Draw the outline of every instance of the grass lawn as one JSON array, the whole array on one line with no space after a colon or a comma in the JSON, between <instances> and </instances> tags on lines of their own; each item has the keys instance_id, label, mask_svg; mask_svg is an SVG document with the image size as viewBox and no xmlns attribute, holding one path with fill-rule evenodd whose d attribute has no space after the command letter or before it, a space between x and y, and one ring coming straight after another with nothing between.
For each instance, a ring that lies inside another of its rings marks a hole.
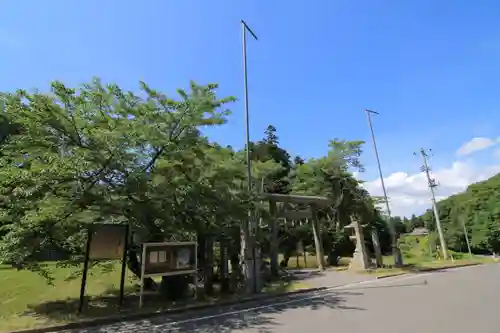
<instances>
[{"instance_id":1,"label":"grass lawn","mask_svg":"<svg viewBox=\"0 0 500 333\"><path fill-rule=\"evenodd\" d=\"M123 308L118 308L118 296L120 277L119 263L113 272L104 273L99 268L89 272L87 280L86 295L90 296L84 310L83 314L77 315L81 277L68 281L68 277L82 269L56 267L54 263L51 268L55 277L54 286L47 285L46 281L38 274L26 271L18 271L7 266L0 265L0 332L5 332L29 328L51 326L64 323L123 313L138 311L137 280L127 277L125 302ZM140 311L147 312L179 306L187 306L195 302L193 300L176 304L159 299L153 295L145 297L144 307ZM270 293L274 292L281 293L308 288L304 282L285 281L277 281L265 287L264 292ZM207 299L203 302L215 302L219 299ZM240 294L226 298L242 297Z\"/></svg>"},{"instance_id":2,"label":"grass lawn","mask_svg":"<svg viewBox=\"0 0 500 333\"><path fill-rule=\"evenodd\" d=\"M460 259L453 260L433 260L429 258L419 258L415 257L411 258L404 258L404 267L398 268L390 267L394 264L394 260L392 256L384 256L383 261L387 268L378 268L364 272L371 275L379 276L394 275L392 274L415 272L422 272L431 269L451 268L456 266L478 264L497 262L489 257L485 257L473 256L472 258L462 255Z\"/></svg>"},{"instance_id":3,"label":"grass lawn","mask_svg":"<svg viewBox=\"0 0 500 333\"><path fill-rule=\"evenodd\" d=\"M0 266L0 332L33 327L52 325L69 321L76 318L76 311L78 304L81 279L65 280L77 271L77 268L63 268L50 264L55 279L54 286L48 285L44 278L35 273L13 269L8 266ZM99 296L105 296L99 300L93 300L89 315L91 315L96 301L100 303L101 312L105 312L110 308L117 309L113 302L117 303L116 293L119 289L120 275L120 270L116 269L112 272L104 274L99 270L90 271L87 280L86 294L92 297ZM132 288L132 282L128 278L126 284L127 288Z\"/></svg>"},{"instance_id":4,"label":"grass lawn","mask_svg":"<svg viewBox=\"0 0 500 333\"><path fill-rule=\"evenodd\" d=\"M409 258L404 258L404 267L400 268L393 268L394 260L392 256L384 256L383 262L386 267L369 270L361 273L379 276L390 275L399 273L403 273L423 271L427 269L446 268L469 264L484 263L492 263L497 262L490 257L484 257L474 256L471 260L467 254L459 253L453 253L452 255L459 259L445 261L443 260L434 260L431 258L413 257ZM314 254L307 253L306 256L305 261L303 256L296 257L294 256L290 258L287 268L291 269L318 268L316 257ZM341 258L338 267L333 268L336 270L345 270L352 258ZM279 257L279 262L284 258L281 254ZM326 262L326 255L325 257L325 264Z\"/></svg>"}]
</instances>

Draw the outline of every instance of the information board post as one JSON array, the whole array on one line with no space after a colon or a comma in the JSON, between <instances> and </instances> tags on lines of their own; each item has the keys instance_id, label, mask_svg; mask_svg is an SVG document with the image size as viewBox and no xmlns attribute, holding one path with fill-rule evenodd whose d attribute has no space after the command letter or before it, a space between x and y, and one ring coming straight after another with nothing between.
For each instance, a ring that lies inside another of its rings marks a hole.
<instances>
[{"instance_id":1,"label":"information board post","mask_svg":"<svg viewBox=\"0 0 500 333\"><path fill-rule=\"evenodd\" d=\"M141 265L141 270L140 287L139 304L139 308L142 308L143 302L144 287L144 283L146 264L145 266L146 258L146 244L143 244L142 246Z\"/></svg>"},{"instance_id":2,"label":"information board post","mask_svg":"<svg viewBox=\"0 0 500 333\"><path fill-rule=\"evenodd\" d=\"M79 302L78 313L82 313L83 309L85 293L87 276L88 272L89 257L93 231L92 230L92 225L87 231L87 240L84 260L81 284Z\"/></svg>"},{"instance_id":3,"label":"information board post","mask_svg":"<svg viewBox=\"0 0 500 333\"><path fill-rule=\"evenodd\" d=\"M141 267L139 307L142 307L144 300L144 279L148 277L183 275L192 275L196 278L194 279L195 287L195 297L197 297L196 279L198 263L197 256L197 242L161 242L159 243L142 243Z\"/></svg>"},{"instance_id":4,"label":"information board post","mask_svg":"<svg viewBox=\"0 0 500 333\"><path fill-rule=\"evenodd\" d=\"M127 263L127 256L130 231L130 226L128 223L125 227L124 248L122 258L121 272L120 279L120 290L119 301L119 305L122 306L124 301L124 296L125 278Z\"/></svg>"},{"instance_id":5,"label":"information board post","mask_svg":"<svg viewBox=\"0 0 500 333\"><path fill-rule=\"evenodd\" d=\"M124 295L124 287L126 264L126 254L128 246L128 235L130 230L128 224L120 224L101 223L90 225L87 230L88 235L87 240L83 266L78 312L81 313L83 310L87 277L90 260L122 260L120 287L120 295L119 302L122 306Z\"/></svg>"}]
</instances>

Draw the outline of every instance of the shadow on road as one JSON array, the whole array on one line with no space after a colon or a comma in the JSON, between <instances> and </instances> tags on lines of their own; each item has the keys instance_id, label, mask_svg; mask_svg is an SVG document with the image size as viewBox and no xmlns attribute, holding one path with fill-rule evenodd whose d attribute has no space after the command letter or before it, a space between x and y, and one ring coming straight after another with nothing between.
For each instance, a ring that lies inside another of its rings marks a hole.
<instances>
[{"instance_id":1,"label":"shadow on road","mask_svg":"<svg viewBox=\"0 0 500 333\"><path fill-rule=\"evenodd\" d=\"M274 300L258 301L230 306L214 307L202 310L185 312L180 314L162 315L143 320L117 323L99 327L93 327L68 331L72 333L125 332L143 333L150 332L189 333L227 333L249 329L253 332L266 333L274 332L282 323L276 322L276 315L292 310L300 310L288 317L299 322L307 319L309 311L325 309L352 311L365 311L366 309L350 305L348 301L354 301L357 297L365 295L361 290L373 289L413 287L425 285L425 282L371 286L358 285L330 291L324 291L307 294L276 297Z\"/></svg>"},{"instance_id":2,"label":"shadow on road","mask_svg":"<svg viewBox=\"0 0 500 333\"><path fill-rule=\"evenodd\" d=\"M160 316L141 321L117 323L103 327L97 327L74 330L70 332L86 333L109 332L133 332L138 333L153 332L186 333L190 332L197 333L228 333L237 330L252 329L260 333L269 333L280 324L275 321L274 315L294 309L313 311L326 308L343 310L362 311L366 309L347 305L345 297L352 297L361 296L363 293L349 292L334 292L328 293L324 293L307 296L301 295L286 297L281 297L273 302L258 303L228 307L215 308L194 312L188 312L178 315ZM306 317L308 312L304 311L300 314Z\"/></svg>"},{"instance_id":3,"label":"shadow on road","mask_svg":"<svg viewBox=\"0 0 500 333\"><path fill-rule=\"evenodd\" d=\"M302 270L304 271L298 270L287 270L286 273L287 277L291 280L297 281L306 280L316 277L320 277L325 276L325 273L315 270Z\"/></svg>"}]
</instances>

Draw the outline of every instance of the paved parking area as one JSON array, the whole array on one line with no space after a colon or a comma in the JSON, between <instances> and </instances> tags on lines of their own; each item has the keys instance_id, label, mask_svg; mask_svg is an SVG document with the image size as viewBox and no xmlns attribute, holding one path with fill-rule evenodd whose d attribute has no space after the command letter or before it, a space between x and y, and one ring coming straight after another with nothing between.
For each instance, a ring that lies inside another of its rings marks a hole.
<instances>
[{"instance_id":1,"label":"paved parking area","mask_svg":"<svg viewBox=\"0 0 500 333\"><path fill-rule=\"evenodd\" d=\"M343 287L335 287L323 292L281 298L265 303L253 303L213 309L165 317L159 317L136 322L121 323L100 327L72 331L72 333L127 332L217 333L329 333L333 332L408 333L500 333L500 265L485 265L424 274L402 276L378 280L371 279L355 282Z\"/></svg>"}]
</instances>

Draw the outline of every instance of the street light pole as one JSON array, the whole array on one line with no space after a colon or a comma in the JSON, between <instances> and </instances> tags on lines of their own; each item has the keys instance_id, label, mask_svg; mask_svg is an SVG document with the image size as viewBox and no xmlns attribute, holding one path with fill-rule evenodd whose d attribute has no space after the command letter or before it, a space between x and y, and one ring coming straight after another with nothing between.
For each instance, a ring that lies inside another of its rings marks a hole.
<instances>
[{"instance_id":1,"label":"street light pole","mask_svg":"<svg viewBox=\"0 0 500 333\"><path fill-rule=\"evenodd\" d=\"M245 115L246 137L246 160L247 164L248 186L248 190L252 191L251 172L250 143L250 137L249 114L248 89L247 63L247 50L246 43L247 45L246 34L247 30L257 42L258 38L254 33L242 19L241 21L242 30L243 52L243 64L244 86L244 111Z\"/></svg>"},{"instance_id":2,"label":"street light pole","mask_svg":"<svg viewBox=\"0 0 500 333\"><path fill-rule=\"evenodd\" d=\"M258 292L259 286L259 271L256 258L255 247L255 242L253 238L255 232L255 227L252 218L252 214L249 209L247 223L243 231L243 242L245 246L242 248L244 261L245 261L244 265L246 270L245 275L248 280L247 283L247 290L249 291ZM252 181L250 145L249 105L248 98L247 58L247 30L257 42L258 39L254 32L249 28L245 21L241 20L243 52L243 65L244 87L244 104L245 122L246 144L247 182L248 192L252 192Z\"/></svg>"},{"instance_id":3,"label":"street light pole","mask_svg":"<svg viewBox=\"0 0 500 333\"><path fill-rule=\"evenodd\" d=\"M380 114L377 112L372 110L364 109L367 116L368 123L371 133L372 141L375 154L377 162L379 174L383 191L386 208L388 220L388 224L391 235L391 239L392 251L394 258L394 263L397 268L403 265L402 257L399 249L397 245L397 237L394 222L391 217L391 212L386 189L381 166L380 160L377 147L376 142L375 136L371 119L371 114Z\"/></svg>"}]
</instances>

